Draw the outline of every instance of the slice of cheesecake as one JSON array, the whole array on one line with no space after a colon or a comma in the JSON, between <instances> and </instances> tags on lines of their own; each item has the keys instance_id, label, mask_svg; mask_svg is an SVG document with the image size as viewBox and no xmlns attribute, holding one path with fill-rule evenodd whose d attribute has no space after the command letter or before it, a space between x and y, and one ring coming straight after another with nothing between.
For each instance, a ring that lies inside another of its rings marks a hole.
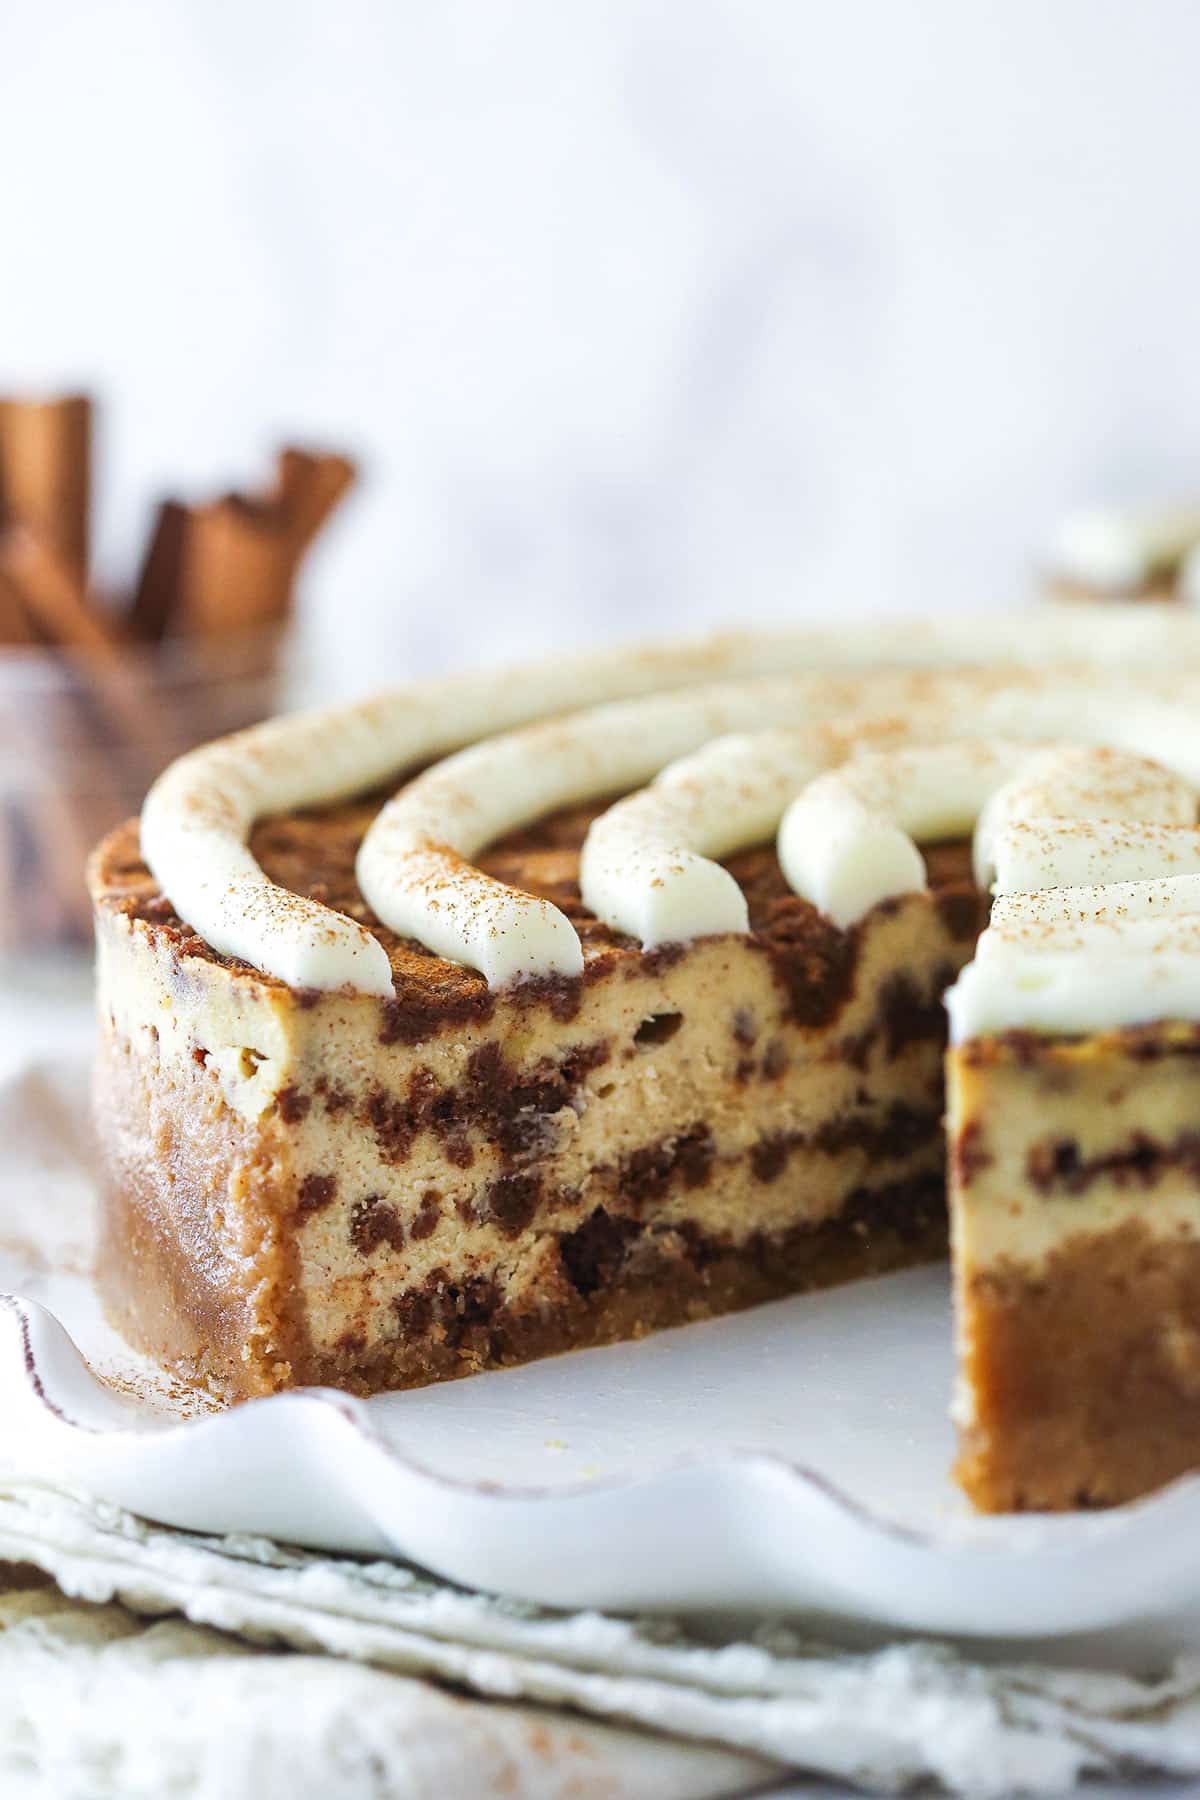
<instances>
[{"instance_id":1,"label":"slice of cheesecake","mask_svg":"<svg viewBox=\"0 0 1200 1800\"><path fill-rule=\"evenodd\" d=\"M959 1363L960 1482L982 1510L1059 1509L1110 1504L1141 1494L1200 1462L1200 837L1194 781L1128 754L1080 748L1047 753L994 797L977 834L980 862L993 865L997 898L976 958L948 998L954 1039L948 1058L948 1130Z\"/></svg>"},{"instance_id":2,"label":"slice of cheesecake","mask_svg":"<svg viewBox=\"0 0 1200 1800\"><path fill-rule=\"evenodd\" d=\"M1107 1505L1141 1494L1200 1463L1200 1025L1169 1023L1068 1036L1009 1030L955 1046L949 1058L949 1127L960 1368L958 1477L976 1506L989 1512Z\"/></svg>"}]
</instances>

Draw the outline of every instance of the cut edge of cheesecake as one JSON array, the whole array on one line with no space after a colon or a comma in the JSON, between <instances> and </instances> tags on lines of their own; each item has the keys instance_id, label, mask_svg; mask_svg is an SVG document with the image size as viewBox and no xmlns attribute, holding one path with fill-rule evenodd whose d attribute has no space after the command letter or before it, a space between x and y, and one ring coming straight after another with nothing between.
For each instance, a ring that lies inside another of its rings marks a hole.
<instances>
[{"instance_id":1,"label":"cut edge of cheesecake","mask_svg":"<svg viewBox=\"0 0 1200 1800\"><path fill-rule=\"evenodd\" d=\"M956 1478L982 1511L1065 1510L1110 1505L1139 1496L1200 1463L1200 1234L1197 1229L1197 1184L1200 1179L1200 1025L1166 1023L1057 1038L1016 1030L966 1040L948 1055L949 1188L954 1255L959 1375L955 1412L961 1438Z\"/></svg>"}]
</instances>

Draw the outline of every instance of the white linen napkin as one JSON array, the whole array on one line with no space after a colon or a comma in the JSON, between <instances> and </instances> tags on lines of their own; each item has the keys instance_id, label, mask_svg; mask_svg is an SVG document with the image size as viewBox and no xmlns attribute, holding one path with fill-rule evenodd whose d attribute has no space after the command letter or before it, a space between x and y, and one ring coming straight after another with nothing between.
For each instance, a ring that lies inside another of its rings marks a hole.
<instances>
[{"instance_id":1,"label":"white linen napkin","mask_svg":"<svg viewBox=\"0 0 1200 1800\"><path fill-rule=\"evenodd\" d=\"M112 1788L113 1794L183 1793L237 1800L252 1789L238 1786L279 1741L288 1785L253 1789L257 1800L327 1791L303 1785L306 1769L334 1770L343 1726L363 1735L363 1754L394 1770L396 1785L379 1793L485 1792L504 1756L519 1770L515 1796L570 1793L569 1770L590 1756L604 1771L597 1793L701 1797L747 1790L775 1769L809 1770L888 1792L933 1778L952 1791L981 1795L1062 1791L1086 1775L1136 1768L1183 1775L1200 1773L1200 1657L1181 1658L1162 1681L1024 1665L988 1667L935 1644L909 1641L859 1653L813 1644L779 1625L721 1635L665 1619L626 1620L589 1613L563 1614L461 1590L406 1567L295 1550L247 1537L212 1539L152 1525L84 1497L10 1479L0 1482L0 1561L31 1563L53 1576L63 1593L107 1610L58 1616L51 1642L0 1639L0 1746L17 1743L39 1768L72 1754L86 1767L104 1761L186 1768L194 1785ZM495 1707L464 1720L459 1740L444 1696L412 1679L423 1675L493 1700L522 1703L507 1726ZM642 1730L599 1737L537 1714L537 1762L527 1757L531 1702ZM409 1764L449 1769L450 1743L480 1763L468 1786L407 1787ZM212 1631L253 1644L284 1644L304 1654L244 1665ZM194 1628L136 1628L131 1615L181 1614ZM391 1690L357 1664L408 1678ZM220 1718L219 1745L206 1739ZM671 1760L672 1742L690 1757Z\"/></svg>"},{"instance_id":2,"label":"white linen napkin","mask_svg":"<svg viewBox=\"0 0 1200 1800\"><path fill-rule=\"evenodd\" d=\"M759 1783L763 1768L751 1759L520 1705L495 1706L451 1694L430 1682L320 1656L273 1653L175 1618L153 1621L117 1604L88 1605L68 1598L52 1585L32 1587L26 1578L0 1594L0 1791L7 1800L333 1800L446 1800L450 1796L504 1796L509 1800L716 1800Z\"/></svg>"}]
</instances>

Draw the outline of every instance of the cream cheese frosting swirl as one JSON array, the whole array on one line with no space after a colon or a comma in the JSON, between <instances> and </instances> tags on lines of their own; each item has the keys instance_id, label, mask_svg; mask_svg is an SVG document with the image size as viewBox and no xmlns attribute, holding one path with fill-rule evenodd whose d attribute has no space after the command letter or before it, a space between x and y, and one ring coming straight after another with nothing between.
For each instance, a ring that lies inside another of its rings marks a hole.
<instances>
[{"instance_id":1,"label":"cream cheese frosting swirl","mask_svg":"<svg viewBox=\"0 0 1200 1800\"><path fill-rule=\"evenodd\" d=\"M770 838L790 797L816 775L848 754L847 736L830 726L803 729L785 728L722 737L666 767L650 787L619 800L592 824L581 851L580 884L583 903L603 922L638 939L645 948L711 933L748 931L748 908L740 884L715 860Z\"/></svg>"},{"instance_id":2,"label":"cream cheese frosting swirl","mask_svg":"<svg viewBox=\"0 0 1200 1800\"><path fill-rule=\"evenodd\" d=\"M554 905L507 886L471 867L470 858L489 842L549 812L643 783L681 756L721 738L720 760L738 759L725 734L766 721L853 715L869 697L880 707L911 708L936 677L879 675L869 681L801 676L727 684L589 709L473 745L422 773L387 805L365 838L356 863L359 886L376 915L392 929L483 973L494 988L525 977L580 974L584 956L574 927ZM605 855L585 846L581 876L585 902L622 930L645 926L652 942L695 937L708 930L746 930L744 904L732 878L717 865L677 844L669 828L661 840L671 839L665 862L643 835L631 868L620 844ZM721 812L735 830L698 832L701 842L728 850L767 819L772 828L787 793L817 766L811 753L766 769L756 743L753 778L770 794L754 811L751 792L739 793L736 812ZM625 896L642 909L636 918L624 909Z\"/></svg>"},{"instance_id":3,"label":"cream cheese frosting swirl","mask_svg":"<svg viewBox=\"0 0 1200 1800\"><path fill-rule=\"evenodd\" d=\"M1118 708L1133 741L1170 756L1196 757L1178 708L1149 693L1132 709L1121 687L1091 675L928 678L898 715L843 716L837 727L774 730L718 741L663 772L652 786L617 803L593 823L580 859L583 902L608 925L640 938L645 947L720 930L746 930L744 902L733 878L709 859L769 838L779 826L779 859L790 885L843 928L855 923L878 901L925 886L919 842L968 833L997 790L1023 769L1031 782L1068 784L1073 765L1038 761L1029 741L1067 730L1082 738L1112 729L1106 722ZM1182 818L1187 782L1128 757L1119 763L1124 789L1112 792L1118 764L1111 761L1100 787L1110 816ZM1148 815L1142 789L1160 779L1174 781L1175 802ZM1082 774L1065 797L1080 812ZM1013 737L977 737L1001 725ZM992 839L989 826L980 844L983 856ZM992 879L990 865L980 873L984 886Z\"/></svg>"},{"instance_id":4,"label":"cream cheese frosting swirl","mask_svg":"<svg viewBox=\"0 0 1200 1800\"><path fill-rule=\"evenodd\" d=\"M441 955L477 968L494 988L523 978L579 975L584 955L571 921L549 902L514 889L474 868L471 859L489 842L553 811L643 783L666 771L648 792L619 803L591 829L581 855L581 897L598 918L649 946L747 927L745 904L734 880L713 858L771 835L791 797L817 776L784 818L779 856L792 885L841 925L852 923L879 899L924 885L923 862L906 831L933 838L969 828L985 798L1018 767L1016 751L980 743L883 753L820 778L820 771L868 739L913 736L916 720L940 738L961 736L990 715L1011 719L1028 732L1072 716L1086 736L1092 702L1105 696L1094 679L1052 680L1029 673L880 674L868 678L795 676L660 695L588 709L472 745L421 774L387 804L365 838L356 863L359 887L380 921ZM812 726L738 737L748 726L808 719Z\"/></svg>"},{"instance_id":5,"label":"cream cheese frosting swirl","mask_svg":"<svg viewBox=\"0 0 1200 1800\"><path fill-rule=\"evenodd\" d=\"M880 901L925 887L925 867L915 840L934 841L968 832L991 794L1029 759L1029 745L999 740L969 740L888 750L861 756L811 783L787 809L778 832L778 851L781 867L792 889L814 904L842 929L855 923Z\"/></svg>"},{"instance_id":6,"label":"cream cheese frosting swirl","mask_svg":"<svg viewBox=\"0 0 1200 1800\"><path fill-rule=\"evenodd\" d=\"M1070 1032L1200 1014L1200 830L1196 828L1197 786L1182 773L1129 751L1075 743L1044 747L983 741L880 752L819 777L789 808L780 830L780 861L792 887L845 927L881 900L923 886L923 865L913 839L961 833L975 816L976 877L998 893L989 927L947 1001L955 1040L1015 1027ZM1137 713L1145 742L1195 770L1196 747L1188 709L1162 705Z\"/></svg>"},{"instance_id":7,"label":"cream cheese frosting swirl","mask_svg":"<svg viewBox=\"0 0 1200 1800\"><path fill-rule=\"evenodd\" d=\"M995 796L981 827L980 861L995 868L997 898L975 957L946 998L954 1041L1018 1027L1043 1031L1076 1032L1200 1015L1200 830L1196 827L1198 787L1163 767L1097 748L1074 748L1041 759Z\"/></svg>"},{"instance_id":8,"label":"cream cheese frosting swirl","mask_svg":"<svg viewBox=\"0 0 1200 1800\"><path fill-rule=\"evenodd\" d=\"M216 951L244 961L293 987L392 993L391 966L379 940L354 920L269 882L246 843L255 820L273 812L332 803L369 789L476 739L570 707L729 677L754 677L822 655L823 637L805 633L730 633L682 645L601 652L513 669L425 682L359 703L284 717L202 747L171 764L149 792L141 814L141 854L177 911Z\"/></svg>"},{"instance_id":9,"label":"cream cheese frosting swirl","mask_svg":"<svg viewBox=\"0 0 1200 1800\"><path fill-rule=\"evenodd\" d=\"M1102 740L1116 718L1123 738L1152 752L1162 736L1152 676L1135 683L1143 698L1131 705L1128 682L1109 671L1200 664L1200 631L1195 620L1066 607L1042 609L1035 616L874 625L833 632L791 631L735 634L669 649L605 652L511 671L425 683L360 704L276 721L181 758L156 782L142 813L142 853L176 910L213 947L296 987L391 993L391 967L379 939L353 919L270 883L247 846L253 821L271 812L326 804L362 792L469 744L473 748L419 777L383 808L361 847L359 884L381 921L481 970L495 986L528 975L577 972L582 954L569 922L532 896L507 897L497 914L497 886L469 864L484 843L543 811L649 781L681 755L703 753L708 739L757 727L830 727L934 717L938 695L990 734L1028 736L1030 692L1042 694L1038 735ZM806 747L761 745L757 764L747 748L714 750L709 775L725 760L738 803L716 820L677 772L655 783L649 815L636 795L585 855L586 884L600 913L647 941L744 926L728 879L714 861L772 824L834 746L810 736ZM590 737L574 717L541 727L517 750L475 740L554 712L617 702ZM1072 696L1035 669L1072 651L1092 667ZM881 665L899 670L939 665L974 671L998 660L1013 665L1010 675L849 674ZM729 677L744 683L740 695L686 692ZM684 857L684 872L659 888L663 858ZM665 803L676 808L671 822L652 816ZM619 709L640 694L642 711ZM624 856L625 882L611 878Z\"/></svg>"}]
</instances>

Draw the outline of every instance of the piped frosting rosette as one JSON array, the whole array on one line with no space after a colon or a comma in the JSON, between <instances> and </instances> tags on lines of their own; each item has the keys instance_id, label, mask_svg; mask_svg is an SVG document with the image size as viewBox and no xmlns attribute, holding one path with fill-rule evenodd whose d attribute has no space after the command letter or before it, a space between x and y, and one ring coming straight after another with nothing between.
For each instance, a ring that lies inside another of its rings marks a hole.
<instances>
[{"instance_id":1,"label":"piped frosting rosette","mask_svg":"<svg viewBox=\"0 0 1200 1800\"><path fill-rule=\"evenodd\" d=\"M925 885L920 843L975 832L977 874L998 893L990 928L949 1001L957 1037L1019 1024L1062 1031L1200 1011L1200 836L1195 829L1200 744L1180 678L1153 672L1200 661L1193 623L1177 619L1131 633L1120 615L1086 624L1090 663L1055 669L1032 667L1009 620L1003 645L996 630L858 640L859 660L960 662L961 668L853 671L855 640L804 633L748 635L670 651L609 654L495 676L434 682L360 705L279 721L182 758L157 783L142 814L143 853L175 908L211 945L295 986L390 994L392 973L383 945L354 919L271 885L247 847L253 820L269 812L330 803L427 765L381 808L359 851L358 885L382 924L484 974L491 985L581 973L584 954L572 923L548 901L511 889L474 866L487 844L558 808L624 794L595 818L581 854L582 900L603 922L648 946L749 929L744 896L719 859L774 837L788 884L844 928L885 899ZM1025 627L1045 655L1063 634L1053 614ZM1004 649L1012 661L1002 670L970 667ZM1143 674L1117 673L1122 658ZM1073 640L1082 615L1069 608Z\"/></svg>"}]
</instances>

